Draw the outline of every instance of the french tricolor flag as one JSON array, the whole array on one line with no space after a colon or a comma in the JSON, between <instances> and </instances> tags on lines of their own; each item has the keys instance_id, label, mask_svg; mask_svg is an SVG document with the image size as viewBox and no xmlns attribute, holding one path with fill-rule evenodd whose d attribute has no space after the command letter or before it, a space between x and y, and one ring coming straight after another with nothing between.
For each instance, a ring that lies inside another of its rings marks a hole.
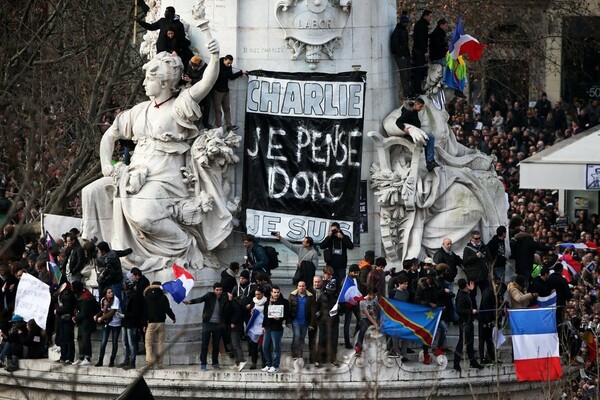
<instances>
[{"instance_id":1,"label":"french tricolor flag","mask_svg":"<svg viewBox=\"0 0 600 400\"><path fill-rule=\"evenodd\" d=\"M173 281L166 282L162 285L162 289L170 293L176 303L181 303L186 297L192 289L194 285L194 280L193 275L181 267L176 264L173 264L173 269L175 280Z\"/></svg>"},{"instance_id":2,"label":"french tricolor flag","mask_svg":"<svg viewBox=\"0 0 600 400\"><path fill-rule=\"evenodd\" d=\"M539 308L535 309L516 309L508 311L512 333L515 369L518 381L549 381L561 379L562 371L559 353L559 341L556 324L556 308Z\"/></svg>"}]
</instances>

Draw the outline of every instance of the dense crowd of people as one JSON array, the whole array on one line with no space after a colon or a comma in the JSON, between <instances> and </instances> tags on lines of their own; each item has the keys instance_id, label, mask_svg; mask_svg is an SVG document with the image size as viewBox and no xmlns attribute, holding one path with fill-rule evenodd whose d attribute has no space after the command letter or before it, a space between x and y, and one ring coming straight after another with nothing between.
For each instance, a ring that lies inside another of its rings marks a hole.
<instances>
[{"instance_id":1,"label":"dense crowd of people","mask_svg":"<svg viewBox=\"0 0 600 400\"><path fill-rule=\"evenodd\" d=\"M348 265L348 252L355 244L333 223L325 240L317 246L309 236L297 245L275 236L298 256L297 272L292 283L295 289L288 294L270 280L271 272L266 251L251 234L243 238L247 254L244 264L231 263L207 294L184 302L190 305L203 303L200 370L208 370L209 343L212 339L212 368L219 368L219 345L221 340L237 368L277 373L281 365L283 332L288 325L292 330L291 356L301 364L306 352L309 365L338 367L337 347L343 347L360 355L367 329L380 326L377 298L387 296L394 299L444 309L433 348L423 346L423 363L430 364L432 355L448 354L447 333L448 324L459 325L459 340L453 356L453 368L460 372L464 346L470 368L498 362L491 330L501 324L502 307L523 308L535 305L537 298L557 293L557 324L566 365L581 366L583 372L570 376L565 392L571 398L589 398L598 386L597 336L600 332L600 253L600 218L581 208L573 221L559 213L557 191L519 189L519 162L545 149L598 124L600 116L599 100L556 101L554 106L543 92L533 107L529 107L525 97L502 101L492 94L484 104L473 105L459 95L447 105L452 129L459 143L496 157L495 169L506 190L509 222L487 243L482 243L481 233L474 231L462 257L453 252L451 239L444 239L436 253L423 260L403 260L404 271L385 271L386 260L367 250L361 263ZM151 284L136 267L125 275L119 260L128 250L113 250L105 243L82 242L75 228L49 246L46 240L27 240L19 235L16 225L39 218L40 205L26 207L25 201L19 200L10 222L4 226L0 246L6 249L0 262L0 336L0 362L14 366L14 358L45 358L52 343L61 348L59 363L102 366L109 338L113 341L108 367L137 368L137 354L145 353L147 363L162 369L166 318L177 321L159 281ZM50 285L52 299L46 329L13 313L20 277L26 272ZM414 77L405 76L411 57L404 31L411 20L403 14L397 39L403 47L394 54L407 89L415 91ZM18 167L14 160L25 159L19 139L0 137L0 166L9 171ZM34 170L51 181L60 181L64 160L44 160L47 154L35 154ZM346 277L356 280L361 299L355 306L345 303L338 308L338 297ZM406 341L389 338L388 355L410 363L412 349ZM98 299L82 282L84 266L95 265L99 286ZM187 53L185 82L193 82L203 60ZM231 73L231 59L225 57L221 86L241 75ZM102 332L99 357L93 361L91 337L100 328ZM219 116L223 107L226 127L235 129L222 94L217 105ZM416 49L420 65L426 63L427 43ZM105 119L108 127L119 108L116 99ZM162 26L146 24L148 29L171 30L176 41L178 33L171 25ZM59 281L46 265L55 261L63 276ZM9 177L6 196L14 197L18 185ZM117 363L120 336L124 347L123 362ZM125 162L134 146L123 142ZM49 140L61 136L59 126ZM478 341L475 346L475 321ZM211 103L201 105L208 111ZM64 150L73 154L73 146ZM343 330L343 341L337 335ZM208 128L208 119L201 122ZM162 45L178 46L175 42Z\"/></svg>"}]
</instances>

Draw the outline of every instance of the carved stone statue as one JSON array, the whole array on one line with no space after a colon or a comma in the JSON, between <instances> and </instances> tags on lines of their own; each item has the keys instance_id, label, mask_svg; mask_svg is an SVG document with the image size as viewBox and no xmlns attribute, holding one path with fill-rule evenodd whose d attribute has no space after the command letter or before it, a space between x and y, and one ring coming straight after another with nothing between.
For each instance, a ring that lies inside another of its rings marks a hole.
<instances>
[{"instance_id":1,"label":"carved stone statue","mask_svg":"<svg viewBox=\"0 0 600 400\"><path fill-rule=\"evenodd\" d=\"M428 76L424 107L419 113L422 131L433 134L435 141L435 159L442 166L428 173L423 155L423 141L418 136L415 141L395 124L403 108L394 109L384 120L383 125L387 138L376 132L367 133L375 142L379 161L371 167L372 186L381 208L380 216L382 240L388 261L397 264L407 258L431 256L440 247L444 237L450 237L453 241L455 251L460 254L469 240L469 233L473 230L481 230L485 240L489 240L497 227L507 223L506 195L504 189L493 168L493 158L458 143L448 123L449 116L444 107L445 92L439 83L442 77L441 66L433 65Z\"/></svg>"},{"instance_id":2,"label":"carved stone statue","mask_svg":"<svg viewBox=\"0 0 600 400\"><path fill-rule=\"evenodd\" d=\"M116 249L133 248L133 254L123 264L128 267L136 266L147 272L171 266L173 262L193 268L201 268L206 262L203 252L209 251L220 245L232 230L232 211L237 204L227 204L228 183L223 181L223 175L229 165L238 161L232 150L240 144L240 137L221 128L200 132L194 123L202 116L198 102L208 95L218 76L219 45L213 38L207 45L211 58L201 81L176 95L183 68L180 58L165 52L159 53L143 67L146 73L144 84L146 93L150 99L120 113L101 139L100 158L104 177L83 189L83 237L107 241ZM130 165L111 165L115 141L120 139L133 140L136 146Z\"/></svg>"}]
</instances>

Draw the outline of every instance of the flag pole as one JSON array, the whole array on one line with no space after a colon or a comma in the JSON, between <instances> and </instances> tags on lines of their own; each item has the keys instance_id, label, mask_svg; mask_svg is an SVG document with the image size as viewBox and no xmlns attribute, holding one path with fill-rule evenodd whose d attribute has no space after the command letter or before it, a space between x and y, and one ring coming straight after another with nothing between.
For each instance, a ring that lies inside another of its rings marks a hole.
<instances>
[{"instance_id":1,"label":"flag pole","mask_svg":"<svg viewBox=\"0 0 600 400\"><path fill-rule=\"evenodd\" d=\"M136 21L138 6L138 0L134 0L134 18L133 37L133 45L137 44L136 43L137 29L137 25Z\"/></svg>"}]
</instances>

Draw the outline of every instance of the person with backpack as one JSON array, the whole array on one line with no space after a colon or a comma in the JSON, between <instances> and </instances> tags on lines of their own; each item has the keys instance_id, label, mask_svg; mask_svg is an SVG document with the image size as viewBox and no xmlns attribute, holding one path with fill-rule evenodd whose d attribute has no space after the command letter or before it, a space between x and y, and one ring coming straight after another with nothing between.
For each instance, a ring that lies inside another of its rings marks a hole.
<instances>
[{"instance_id":1,"label":"person with backpack","mask_svg":"<svg viewBox=\"0 0 600 400\"><path fill-rule=\"evenodd\" d=\"M246 249L247 253L246 258L246 268L251 269L251 280L255 282L256 274L261 273L271 276L271 270L269 264L269 259L263 246L257 243L256 238L252 235L249 234L244 236L243 241L243 245Z\"/></svg>"},{"instance_id":2,"label":"person with backpack","mask_svg":"<svg viewBox=\"0 0 600 400\"><path fill-rule=\"evenodd\" d=\"M73 320L77 326L77 339L79 350L79 358L72 364L84 366L91 364L92 350L91 336L96 330L96 323L93 318L100 310L100 305L89 290L85 288L81 281L75 281L71 284L76 298L76 312Z\"/></svg>"}]
</instances>

